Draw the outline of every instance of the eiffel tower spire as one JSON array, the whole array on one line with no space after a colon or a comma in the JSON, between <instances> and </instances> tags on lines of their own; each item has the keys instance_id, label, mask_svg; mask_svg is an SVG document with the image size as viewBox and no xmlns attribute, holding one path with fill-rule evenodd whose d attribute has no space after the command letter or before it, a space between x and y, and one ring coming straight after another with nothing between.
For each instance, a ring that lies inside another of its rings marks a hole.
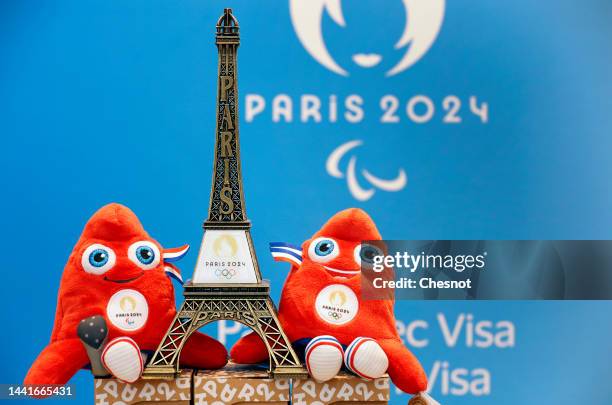
<instances>
[{"instance_id":1,"label":"eiffel tower spire","mask_svg":"<svg viewBox=\"0 0 612 405\"><path fill-rule=\"evenodd\" d=\"M250 232L251 223L246 216L240 157L238 95L237 76L237 49L240 43L238 22L230 9L226 8L216 24L216 43L218 51L217 107L216 108L215 151L208 218L204 223L204 235L193 278L193 284L257 284L262 282L261 276Z\"/></svg>"},{"instance_id":2,"label":"eiffel tower spire","mask_svg":"<svg viewBox=\"0 0 612 405\"><path fill-rule=\"evenodd\" d=\"M246 229L250 227L251 222L247 221L241 171L239 136L239 119L237 73L237 50L240 43L239 30L239 25L230 8L226 8L223 15L218 20L216 28L216 43L218 50L218 73L216 123L216 139L212 186L209 208L209 215L204 225L205 229L218 229L223 228Z\"/></svg>"}]
</instances>

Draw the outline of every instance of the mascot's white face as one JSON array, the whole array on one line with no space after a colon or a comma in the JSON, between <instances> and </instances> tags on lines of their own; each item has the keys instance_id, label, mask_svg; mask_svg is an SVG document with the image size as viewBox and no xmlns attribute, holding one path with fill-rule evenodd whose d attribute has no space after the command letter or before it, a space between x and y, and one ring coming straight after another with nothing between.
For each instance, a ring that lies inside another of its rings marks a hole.
<instances>
[{"instance_id":1,"label":"mascot's white face","mask_svg":"<svg viewBox=\"0 0 612 405\"><path fill-rule=\"evenodd\" d=\"M379 0L365 3L357 1L342 0L289 0L292 23L299 39L304 47L315 60L328 69L340 75L349 76L349 71L345 69L346 63L340 64L331 54L326 42L329 38L324 33L323 25L324 18L330 17L333 22L346 31L348 35L336 35L336 41L351 52L350 58L354 64L362 68L371 68L381 65L386 55L378 51L384 49L387 41L394 41L390 44L396 51L404 49L404 55L394 64L390 64L385 73L386 76L393 76L407 69L419 60L429 49L438 35L444 16L445 0ZM397 20L398 15L405 16L403 27L388 23ZM376 49L359 49L365 42L376 43ZM367 39L359 41L363 33ZM382 33L372 37L373 32ZM361 14L356 18L352 17Z\"/></svg>"}]
</instances>

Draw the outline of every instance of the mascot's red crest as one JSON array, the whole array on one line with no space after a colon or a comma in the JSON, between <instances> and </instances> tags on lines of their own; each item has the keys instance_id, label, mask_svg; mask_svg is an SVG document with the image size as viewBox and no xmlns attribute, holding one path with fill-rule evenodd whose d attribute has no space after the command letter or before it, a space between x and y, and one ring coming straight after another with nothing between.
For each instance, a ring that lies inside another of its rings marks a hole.
<instances>
[{"instance_id":1,"label":"mascot's red crest","mask_svg":"<svg viewBox=\"0 0 612 405\"><path fill-rule=\"evenodd\" d=\"M332 217L324 226L302 245L303 253L303 262L301 268L306 269L318 265L322 267L333 276L348 277L359 275L362 259L361 242L365 240L380 240L381 236L373 221L364 211L357 209L349 209L340 212Z\"/></svg>"},{"instance_id":2,"label":"mascot's red crest","mask_svg":"<svg viewBox=\"0 0 612 405\"><path fill-rule=\"evenodd\" d=\"M70 261L71 266L66 266L64 278L77 277L78 274L94 284L99 282L124 283L135 281L142 277L160 276L164 271L170 276L182 283L182 279L178 269L170 263L183 257L189 249L188 245L173 249L164 250L159 243L150 237L134 213L128 208L119 204L109 204L96 212L87 223L79 240Z\"/></svg>"}]
</instances>

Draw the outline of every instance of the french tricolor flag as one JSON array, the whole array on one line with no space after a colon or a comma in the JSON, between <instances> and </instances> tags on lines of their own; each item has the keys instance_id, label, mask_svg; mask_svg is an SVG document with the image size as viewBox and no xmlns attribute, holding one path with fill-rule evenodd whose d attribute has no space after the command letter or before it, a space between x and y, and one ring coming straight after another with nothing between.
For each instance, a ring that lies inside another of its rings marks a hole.
<instances>
[{"instance_id":1,"label":"french tricolor flag","mask_svg":"<svg viewBox=\"0 0 612 405\"><path fill-rule=\"evenodd\" d=\"M295 265L300 266L302 262L302 251L301 247L287 243L281 242L271 242L269 245L271 254L276 261L285 261Z\"/></svg>"},{"instance_id":2,"label":"french tricolor flag","mask_svg":"<svg viewBox=\"0 0 612 405\"><path fill-rule=\"evenodd\" d=\"M183 258L187 253L189 249L189 245L185 245L177 248L172 248L164 249L162 256L164 263L164 268L166 275L178 281L179 283L183 284L183 280L179 269L175 265L171 264Z\"/></svg>"},{"instance_id":3,"label":"french tricolor flag","mask_svg":"<svg viewBox=\"0 0 612 405\"><path fill-rule=\"evenodd\" d=\"M164 266L164 270L167 276L174 279L180 283L180 285L184 283L179 269L175 266L169 263L165 263Z\"/></svg>"},{"instance_id":4,"label":"french tricolor flag","mask_svg":"<svg viewBox=\"0 0 612 405\"><path fill-rule=\"evenodd\" d=\"M190 246L188 245L184 245L177 248L172 248L164 249L163 254L162 253L164 262L175 262L181 259L186 255L189 250Z\"/></svg>"}]
</instances>

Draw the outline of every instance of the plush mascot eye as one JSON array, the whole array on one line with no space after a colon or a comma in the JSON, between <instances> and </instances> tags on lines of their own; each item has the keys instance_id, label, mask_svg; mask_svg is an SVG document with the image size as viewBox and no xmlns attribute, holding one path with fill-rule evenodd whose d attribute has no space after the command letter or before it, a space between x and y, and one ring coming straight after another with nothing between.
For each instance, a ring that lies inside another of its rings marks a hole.
<instances>
[{"instance_id":1,"label":"plush mascot eye","mask_svg":"<svg viewBox=\"0 0 612 405\"><path fill-rule=\"evenodd\" d=\"M356 263L360 266L372 266L374 262L374 258L377 256L382 256L383 252L377 247L372 245L366 244L360 244L355 247L354 254L354 259Z\"/></svg>"},{"instance_id":2,"label":"plush mascot eye","mask_svg":"<svg viewBox=\"0 0 612 405\"><path fill-rule=\"evenodd\" d=\"M159 264L161 256L158 247L153 243L149 241L140 241L132 244L128 250L128 256L131 261L144 270L148 270L154 268Z\"/></svg>"},{"instance_id":3,"label":"plush mascot eye","mask_svg":"<svg viewBox=\"0 0 612 405\"><path fill-rule=\"evenodd\" d=\"M309 255L310 259L316 262L323 263L331 261L339 255L340 250L337 244L333 239L324 237L320 237L311 242L309 249Z\"/></svg>"},{"instance_id":4,"label":"plush mascot eye","mask_svg":"<svg viewBox=\"0 0 612 405\"><path fill-rule=\"evenodd\" d=\"M141 246L136 249L136 256L138 260L142 263L146 265L150 264L154 261L155 257L155 253L154 253L153 249L147 246Z\"/></svg>"},{"instance_id":5,"label":"plush mascot eye","mask_svg":"<svg viewBox=\"0 0 612 405\"><path fill-rule=\"evenodd\" d=\"M99 275L104 273L111 269L115 265L116 257L113 250L101 244L92 244L84 250L81 260L82 267L87 273Z\"/></svg>"}]
</instances>

